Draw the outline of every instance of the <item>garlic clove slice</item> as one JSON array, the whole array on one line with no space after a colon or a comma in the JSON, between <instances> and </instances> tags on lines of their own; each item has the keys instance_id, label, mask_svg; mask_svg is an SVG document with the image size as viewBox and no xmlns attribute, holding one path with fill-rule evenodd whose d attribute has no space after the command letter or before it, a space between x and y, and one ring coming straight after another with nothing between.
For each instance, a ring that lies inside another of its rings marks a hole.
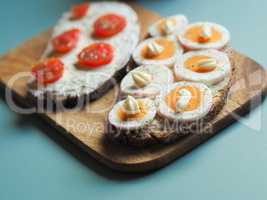
<instances>
[{"instance_id":1,"label":"garlic clove slice","mask_svg":"<svg viewBox=\"0 0 267 200\"><path fill-rule=\"evenodd\" d=\"M134 97L130 96L129 96L124 100L123 107L123 108L126 113L127 114L132 115L130 114L135 114L140 113L140 108L138 102Z\"/></svg>"},{"instance_id":2,"label":"garlic clove slice","mask_svg":"<svg viewBox=\"0 0 267 200\"><path fill-rule=\"evenodd\" d=\"M164 29L163 29L165 34L167 35L173 33L175 29L175 25L173 21L170 19L166 19L164 25Z\"/></svg>"},{"instance_id":3,"label":"garlic clove slice","mask_svg":"<svg viewBox=\"0 0 267 200\"><path fill-rule=\"evenodd\" d=\"M184 111L184 110L187 106L191 98L192 97L191 92L186 89L182 89L178 91L180 96L177 102L176 103L176 112L180 112Z\"/></svg>"},{"instance_id":4,"label":"garlic clove slice","mask_svg":"<svg viewBox=\"0 0 267 200\"><path fill-rule=\"evenodd\" d=\"M144 71L140 72L142 71L137 71L132 73L132 77L134 81L135 86L139 88L142 88L146 86L151 83L152 79L152 75Z\"/></svg>"},{"instance_id":5,"label":"garlic clove slice","mask_svg":"<svg viewBox=\"0 0 267 200\"><path fill-rule=\"evenodd\" d=\"M209 68L214 67L218 67L218 63L217 63L216 59L212 58L206 58L208 59L203 59L198 61L198 62L193 65L193 67Z\"/></svg>"},{"instance_id":6,"label":"garlic clove slice","mask_svg":"<svg viewBox=\"0 0 267 200\"><path fill-rule=\"evenodd\" d=\"M151 57L159 55L164 49L162 46L157 43L157 42L154 41L148 44L148 52L147 52L150 57L151 55Z\"/></svg>"},{"instance_id":7,"label":"garlic clove slice","mask_svg":"<svg viewBox=\"0 0 267 200\"><path fill-rule=\"evenodd\" d=\"M202 31L199 37L200 41L201 42L205 42L209 41L212 35L212 27L210 25L206 24L205 23L202 27Z\"/></svg>"}]
</instances>

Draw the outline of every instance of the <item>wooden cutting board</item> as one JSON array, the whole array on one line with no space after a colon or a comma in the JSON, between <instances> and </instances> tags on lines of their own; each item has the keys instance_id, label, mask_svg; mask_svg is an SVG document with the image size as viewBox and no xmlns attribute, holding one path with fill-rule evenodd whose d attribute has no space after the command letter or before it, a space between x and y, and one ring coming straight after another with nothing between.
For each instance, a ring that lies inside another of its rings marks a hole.
<instances>
[{"instance_id":1,"label":"wooden cutting board","mask_svg":"<svg viewBox=\"0 0 267 200\"><path fill-rule=\"evenodd\" d=\"M242 115L246 113L261 102L261 97L267 92L267 78L265 70L258 64L249 58L237 52L234 52L235 61L237 68L235 85L231 89L230 94L226 105L219 115L212 121L213 129L212 133L203 135L195 134L187 136L173 144L167 145L159 145L143 149L137 149L111 144L104 136L104 121L107 113L115 101L117 88L113 89L100 99L86 106L84 110L53 113L44 113L40 114L47 122L58 130L54 134L62 133L88 153L93 157L104 164L116 170L134 172L141 172L159 168L167 164L186 153L216 134L222 129L228 126ZM23 104L27 103L26 96L26 78L21 78L12 85L8 84L14 75L20 72L29 72L32 64L38 60L45 47L50 35L50 31L47 31L35 37L9 52L0 58L0 79L1 85L12 90L15 98ZM138 14L141 22L143 36L145 35L148 25L160 18L157 14L146 10L135 4L131 4Z\"/></svg>"}]
</instances>

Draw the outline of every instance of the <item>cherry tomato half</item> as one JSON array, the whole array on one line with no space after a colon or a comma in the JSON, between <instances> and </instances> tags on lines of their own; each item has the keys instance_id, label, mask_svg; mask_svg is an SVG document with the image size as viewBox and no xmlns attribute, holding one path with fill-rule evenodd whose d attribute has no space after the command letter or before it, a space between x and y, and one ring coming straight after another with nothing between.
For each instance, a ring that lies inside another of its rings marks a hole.
<instances>
[{"instance_id":1,"label":"cherry tomato half","mask_svg":"<svg viewBox=\"0 0 267 200\"><path fill-rule=\"evenodd\" d=\"M60 79L63 74L64 68L64 64L57 58L50 58L42 62L36 64L32 69L32 73L36 78L38 84L45 85L56 82L56 81Z\"/></svg>"},{"instance_id":2,"label":"cherry tomato half","mask_svg":"<svg viewBox=\"0 0 267 200\"><path fill-rule=\"evenodd\" d=\"M113 57L113 49L111 45L106 43L94 43L83 49L78 55L79 65L80 67L89 68L97 68L102 66L111 62Z\"/></svg>"},{"instance_id":3,"label":"cherry tomato half","mask_svg":"<svg viewBox=\"0 0 267 200\"><path fill-rule=\"evenodd\" d=\"M55 52L62 53L66 53L75 48L78 41L79 37L80 30L78 29L72 29L67 31L66 31L55 37L52 41L52 45Z\"/></svg>"},{"instance_id":4,"label":"cherry tomato half","mask_svg":"<svg viewBox=\"0 0 267 200\"><path fill-rule=\"evenodd\" d=\"M71 19L75 20L80 19L85 16L88 10L89 6L89 4L87 3L83 3L79 4L72 6L71 11Z\"/></svg>"},{"instance_id":5,"label":"cherry tomato half","mask_svg":"<svg viewBox=\"0 0 267 200\"><path fill-rule=\"evenodd\" d=\"M125 28L126 24L126 19L122 16L115 14L107 14L100 17L95 21L94 26L94 30L93 34L95 37L102 38L110 37L115 35L120 32Z\"/></svg>"}]
</instances>

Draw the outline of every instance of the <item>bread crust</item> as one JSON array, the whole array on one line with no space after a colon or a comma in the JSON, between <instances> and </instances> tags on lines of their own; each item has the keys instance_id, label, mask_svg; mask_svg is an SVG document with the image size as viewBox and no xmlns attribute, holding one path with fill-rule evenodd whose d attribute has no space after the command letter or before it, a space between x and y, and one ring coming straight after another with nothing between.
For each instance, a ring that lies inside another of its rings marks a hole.
<instances>
[{"instance_id":1,"label":"bread crust","mask_svg":"<svg viewBox=\"0 0 267 200\"><path fill-rule=\"evenodd\" d=\"M123 131L118 129L107 122L106 125L106 134L109 139L114 142L127 145L141 147L154 144L169 143L173 142L189 134L200 134L211 130L209 122L217 116L227 102L227 98L229 90L233 83L235 76L235 71L236 69L233 57L233 51L231 48L227 48L222 51L228 54L231 64L231 72L229 81L223 88L219 90L213 98L213 103L212 107L210 111L203 119L196 121L175 123L161 117L157 116L156 117L151 124L149 124L144 128L138 130L130 131Z\"/></svg>"}]
</instances>

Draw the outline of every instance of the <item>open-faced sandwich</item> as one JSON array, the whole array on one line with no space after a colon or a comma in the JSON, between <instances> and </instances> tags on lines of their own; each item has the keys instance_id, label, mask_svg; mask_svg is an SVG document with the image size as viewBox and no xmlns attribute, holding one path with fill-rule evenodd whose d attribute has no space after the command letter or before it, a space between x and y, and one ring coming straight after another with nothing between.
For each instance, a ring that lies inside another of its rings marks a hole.
<instances>
[{"instance_id":1,"label":"open-faced sandwich","mask_svg":"<svg viewBox=\"0 0 267 200\"><path fill-rule=\"evenodd\" d=\"M137 146L145 146L149 144L164 143L175 141L176 139L189 133L201 133L206 132L210 128L209 123L221 110L226 102L226 98L233 79L235 66L232 57L231 49L226 49L226 45L229 43L230 35L226 28L218 24L206 22L187 25L187 21L185 17L179 18L186 25L179 30L171 32L161 31L168 26L166 19L158 21L150 27L149 32L152 38L147 39L139 44L134 51L133 56L134 61L141 66L131 71L126 75L121 84L121 92L123 97L111 110L107 118L107 136L112 140L116 142ZM173 20L173 25L176 18L171 17L167 20Z\"/></svg>"},{"instance_id":2,"label":"open-faced sandwich","mask_svg":"<svg viewBox=\"0 0 267 200\"><path fill-rule=\"evenodd\" d=\"M118 81L126 72L126 66L130 59L131 55L137 44L139 39L140 27L138 22L138 18L134 10L124 3L110 2L96 2L94 3L84 3L73 6L71 10L63 15L53 30L51 38L41 60L32 68L32 77L29 82L28 87L29 94L39 100L43 100L50 99L55 102L68 102L79 99L84 96L88 97L87 100L92 100L97 98L113 85L112 81Z\"/></svg>"}]
</instances>

